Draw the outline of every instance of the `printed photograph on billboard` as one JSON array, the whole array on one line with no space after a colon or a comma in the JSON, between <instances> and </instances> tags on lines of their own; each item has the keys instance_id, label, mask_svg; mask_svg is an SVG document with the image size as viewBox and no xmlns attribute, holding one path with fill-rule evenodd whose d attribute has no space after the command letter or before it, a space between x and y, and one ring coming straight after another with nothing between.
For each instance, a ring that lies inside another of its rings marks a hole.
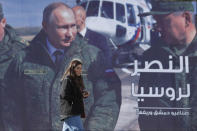
<instances>
[{"instance_id":1,"label":"printed photograph on billboard","mask_svg":"<svg viewBox=\"0 0 197 131\"><path fill-rule=\"evenodd\" d=\"M196 81L197 67L197 4L196 0L57 0L2 0L0 3L0 77L0 130L5 131L72 131L76 130L101 131L197 131L197 106L196 102L197 96Z\"/></svg>"}]
</instances>

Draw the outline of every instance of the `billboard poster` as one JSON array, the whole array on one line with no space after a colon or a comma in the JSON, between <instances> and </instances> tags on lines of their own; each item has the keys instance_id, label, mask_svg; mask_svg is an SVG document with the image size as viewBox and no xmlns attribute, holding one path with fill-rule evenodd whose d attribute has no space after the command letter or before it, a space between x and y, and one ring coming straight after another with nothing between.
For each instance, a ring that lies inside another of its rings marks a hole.
<instances>
[{"instance_id":1,"label":"billboard poster","mask_svg":"<svg viewBox=\"0 0 197 131\"><path fill-rule=\"evenodd\" d=\"M72 131L76 130L97 131L197 131L197 106L196 102L197 96L197 67L197 4L196 0L57 0L0 0L0 100L0 131Z\"/></svg>"}]
</instances>

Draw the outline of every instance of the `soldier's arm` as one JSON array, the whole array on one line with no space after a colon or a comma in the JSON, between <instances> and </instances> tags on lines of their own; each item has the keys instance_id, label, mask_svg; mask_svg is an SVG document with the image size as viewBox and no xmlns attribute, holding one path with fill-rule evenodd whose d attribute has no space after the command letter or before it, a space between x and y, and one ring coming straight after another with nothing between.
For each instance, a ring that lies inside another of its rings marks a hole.
<instances>
[{"instance_id":1,"label":"soldier's arm","mask_svg":"<svg viewBox=\"0 0 197 131\"><path fill-rule=\"evenodd\" d=\"M111 40L110 42L109 38L106 37L100 34L101 35L100 38L99 42L97 42L101 44L100 45L103 51L107 66L106 64L106 68L111 69L112 67L112 51L110 43L111 45Z\"/></svg>"},{"instance_id":2,"label":"soldier's arm","mask_svg":"<svg viewBox=\"0 0 197 131\"><path fill-rule=\"evenodd\" d=\"M103 61L103 56L100 54L90 70L91 75L91 81L93 81L94 104L91 108L90 114L88 114L88 117L86 123L86 129L89 130L95 130L110 131L114 130L118 117L120 109L121 101L121 84L120 80L116 74L115 72L106 72L105 61Z\"/></svg>"},{"instance_id":3,"label":"soldier's arm","mask_svg":"<svg viewBox=\"0 0 197 131\"><path fill-rule=\"evenodd\" d=\"M20 84L21 80L20 79L20 63L18 58L16 56L9 66L4 78L3 95L3 117L5 129L7 131L22 131L24 122L23 120L24 114L23 110L24 106L23 100L23 90Z\"/></svg>"}]
</instances>

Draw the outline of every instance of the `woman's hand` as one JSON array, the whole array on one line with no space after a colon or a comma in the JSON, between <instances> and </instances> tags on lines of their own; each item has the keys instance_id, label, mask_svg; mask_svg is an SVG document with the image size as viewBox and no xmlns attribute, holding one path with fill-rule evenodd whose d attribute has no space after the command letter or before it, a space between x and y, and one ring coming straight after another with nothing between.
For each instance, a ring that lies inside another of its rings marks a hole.
<instances>
[{"instance_id":1,"label":"woman's hand","mask_svg":"<svg viewBox=\"0 0 197 131\"><path fill-rule=\"evenodd\" d=\"M83 98L87 98L90 94L89 92L84 90L82 93L83 94Z\"/></svg>"}]
</instances>

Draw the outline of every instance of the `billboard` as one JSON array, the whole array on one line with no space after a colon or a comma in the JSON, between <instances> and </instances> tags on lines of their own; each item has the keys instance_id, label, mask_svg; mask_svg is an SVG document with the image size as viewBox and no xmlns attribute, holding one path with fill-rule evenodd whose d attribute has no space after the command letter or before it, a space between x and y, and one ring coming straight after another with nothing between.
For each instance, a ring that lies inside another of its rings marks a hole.
<instances>
[{"instance_id":1,"label":"billboard","mask_svg":"<svg viewBox=\"0 0 197 131\"><path fill-rule=\"evenodd\" d=\"M90 35L84 38L74 32L75 24L66 26L55 23L51 24L43 22L43 12L45 7L56 0L35 1L31 0L26 1L24 0L3 0L1 2L6 23L4 35L0 41L3 45L0 57L1 61L1 69L0 112L0 130L10 131L11 130L19 131L34 130L51 130L55 131L62 130L65 121L61 121L61 103L60 99L66 99L60 95L62 90L62 77L65 71L73 59L80 59L82 62L82 75L86 92L90 93L89 97L83 100L86 118L82 117L84 130L112 130L119 131L123 130L136 131L150 130L151 131L195 131L196 129L196 65L196 46L197 42L196 35L195 19L196 11L196 2L192 3L193 10L190 10L191 5L187 3L173 4L169 6L157 4L157 6L166 11L177 9L175 15L171 12L166 14L161 14L154 16L140 17L139 15L150 11L155 8L154 4L147 0L97 0L75 1L72 0L60 1L65 3L71 8L77 5L81 5L85 10L87 14L86 21L87 30L90 30ZM56 58L52 52L57 49L63 52L64 56L60 57L61 61L60 67L56 67ZM59 29L68 30L72 33L63 35L60 34ZM69 104L74 108L72 101L63 109L69 109ZM73 116L79 115L76 110L75 115L67 116L64 120ZM5 22L1 18L2 26ZM73 19L69 17L66 22ZM58 42L61 46L54 44ZM77 106L75 108L82 108Z\"/></svg>"}]
</instances>

